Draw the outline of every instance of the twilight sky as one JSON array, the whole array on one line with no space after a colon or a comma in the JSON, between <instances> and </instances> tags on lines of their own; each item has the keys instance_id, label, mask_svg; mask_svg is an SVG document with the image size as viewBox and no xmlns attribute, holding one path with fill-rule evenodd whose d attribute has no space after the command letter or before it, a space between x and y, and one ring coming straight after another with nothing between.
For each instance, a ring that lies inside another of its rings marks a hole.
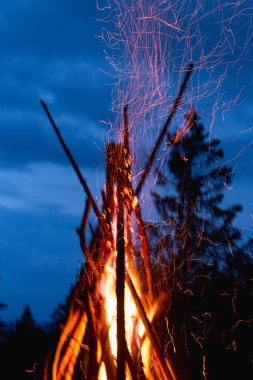
<instances>
[{"instance_id":1,"label":"twilight sky","mask_svg":"<svg viewBox=\"0 0 253 380\"><path fill-rule=\"evenodd\" d=\"M75 230L80 223L85 199L83 192L56 138L40 105L40 98L45 100L94 194L98 194L103 185L102 177L104 162L104 149L106 137L106 125L100 121L110 119L112 81L102 72L109 69L103 54L104 47L97 35L101 35L101 26L95 0L16 0L10 1L2 0L0 6L0 113L1 117L0 136L0 274L0 300L8 306L2 314L2 319L14 319L20 316L26 303L30 305L36 321L45 321L58 303L63 301L71 285L75 280L83 258ZM239 227L252 234L253 226L253 203L252 199L253 179L253 43L251 26L251 35L248 40L243 62L236 83L238 97L233 107L224 116L218 114L211 135L221 138L226 160L230 161L235 170L234 187L226 192L226 202L241 203L244 209L237 221ZM252 26L252 17L249 12L237 25L239 29L245 27L245 21ZM234 91L235 78L231 77L226 83L227 92ZM244 7L253 11L251 0ZM204 113L203 119L209 120L209 116Z\"/></svg>"}]
</instances>

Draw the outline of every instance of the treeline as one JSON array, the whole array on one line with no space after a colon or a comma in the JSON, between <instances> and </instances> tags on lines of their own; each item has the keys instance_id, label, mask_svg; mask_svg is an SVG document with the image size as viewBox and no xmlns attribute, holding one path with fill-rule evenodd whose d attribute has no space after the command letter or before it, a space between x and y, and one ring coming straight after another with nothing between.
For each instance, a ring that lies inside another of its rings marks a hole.
<instances>
[{"instance_id":1,"label":"treeline","mask_svg":"<svg viewBox=\"0 0 253 380\"><path fill-rule=\"evenodd\" d=\"M0 346L1 372L6 375L0 378L11 380L43 379L43 367L48 357L56 346L60 333L62 327L66 320L69 295L63 304L58 304L49 321L42 325L38 324L34 319L30 307L26 306L20 318L12 322L5 322L1 320L0 325ZM1 310L6 306L1 304Z\"/></svg>"},{"instance_id":2,"label":"treeline","mask_svg":"<svg viewBox=\"0 0 253 380\"><path fill-rule=\"evenodd\" d=\"M166 323L159 330L170 358L174 358L175 366L182 373L181 378L200 379L239 379L248 380L253 379L253 348L250 343L253 337L253 240L245 241L240 230L235 225L235 218L242 208L239 204L224 207L224 194L232 185L232 169L224 163L222 150L218 139L210 139L194 110L186 115L188 133L175 145L174 137L168 135L167 142L170 152L166 164L157 170L157 188L152 194L156 207L158 223L147 227L152 235L151 243L157 286L165 289L170 293L171 301L168 309Z\"/></svg>"},{"instance_id":3,"label":"treeline","mask_svg":"<svg viewBox=\"0 0 253 380\"><path fill-rule=\"evenodd\" d=\"M223 162L223 152L218 139L210 140L193 109L186 117L188 133L175 144L175 137L168 135L166 145L170 150L165 166L157 168L155 175L156 184L151 195L154 201L157 217L154 225L147 220L146 231L149 238L155 289L162 289L171 295L163 324L158 326L153 322L157 334L163 344L165 355L169 356L179 376L178 380L219 380L236 379L249 380L253 378L253 240L244 241L241 231L235 226L235 218L241 210L241 205L224 206L224 193L232 184L232 169ZM43 364L54 349L67 316L69 295L64 303L58 305L49 323L39 327L34 320L28 305L19 320L11 324L0 323L0 352L3 373L7 373L6 379L42 379Z\"/></svg>"}]
</instances>

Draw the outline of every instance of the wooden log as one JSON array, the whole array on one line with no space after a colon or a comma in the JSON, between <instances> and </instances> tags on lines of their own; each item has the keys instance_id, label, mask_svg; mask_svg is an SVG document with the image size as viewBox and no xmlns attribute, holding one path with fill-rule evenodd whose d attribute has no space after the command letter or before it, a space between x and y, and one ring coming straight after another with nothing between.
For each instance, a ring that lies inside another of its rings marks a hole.
<instances>
[{"instance_id":1,"label":"wooden log","mask_svg":"<svg viewBox=\"0 0 253 380\"><path fill-rule=\"evenodd\" d=\"M137 342L137 336L139 341L137 328L138 324L138 320L136 315L136 317L133 321L133 330L132 335L130 339L131 353L131 358L138 378L142 380L146 380L146 377L143 368L144 366L142 361L141 348L140 342Z\"/></svg>"},{"instance_id":2,"label":"wooden log","mask_svg":"<svg viewBox=\"0 0 253 380\"><path fill-rule=\"evenodd\" d=\"M122 166L122 155L120 151L118 144L117 146L114 142L110 142L107 144L106 151L106 199L107 211L110 215L111 220L113 215L114 214L116 205L115 204L115 192L114 188L117 181L118 176L117 171L118 173L118 168Z\"/></svg>"},{"instance_id":3,"label":"wooden log","mask_svg":"<svg viewBox=\"0 0 253 380\"><path fill-rule=\"evenodd\" d=\"M85 207L81 224L80 228L77 229L77 234L79 235L81 248L83 247L83 244L86 244L86 230L89 216L90 210L90 203L88 199L87 198L85 205Z\"/></svg>"},{"instance_id":4,"label":"wooden log","mask_svg":"<svg viewBox=\"0 0 253 380\"><path fill-rule=\"evenodd\" d=\"M83 253L86 259L86 265L88 265L92 270L92 275L96 278L94 279L99 279L99 273L95 264L91 253L89 249L88 248L86 241L86 230L88 219L90 207L90 203L87 199L84 212L82 220L81 227L77 229L77 233L79 237L80 241L80 245Z\"/></svg>"},{"instance_id":5,"label":"wooden log","mask_svg":"<svg viewBox=\"0 0 253 380\"><path fill-rule=\"evenodd\" d=\"M130 221L130 212L134 211L138 228L139 234L141 241L142 251L141 251L144 262L144 267L147 283L149 296L151 301L153 297L153 283L152 279L150 259L149 254L149 246L147 237L145 232L144 225L141 214L140 205L138 204L134 207L132 206L134 195L135 197L132 185L131 159L130 147L129 124L128 111L128 104L124 108L124 139L123 162L124 172L121 181L127 189L128 195L123 198L129 210L128 221Z\"/></svg>"},{"instance_id":6,"label":"wooden log","mask_svg":"<svg viewBox=\"0 0 253 380\"><path fill-rule=\"evenodd\" d=\"M89 328L89 364L87 377L91 380L96 380L98 376L98 371L99 367L98 360L98 340L99 338L97 328L96 315L95 310L95 306L92 299L91 293L85 288L84 291L84 301L86 312L87 312Z\"/></svg>"},{"instance_id":7,"label":"wooden log","mask_svg":"<svg viewBox=\"0 0 253 380\"><path fill-rule=\"evenodd\" d=\"M125 380L125 310L124 306L125 294L125 253L124 230L124 208L121 204L118 217L117 240L117 248L116 271L116 287L117 309L117 380Z\"/></svg>"},{"instance_id":8,"label":"wooden log","mask_svg":"<svg viewBox=\"0 0 253 380\"><path fill-rule=\"evenodd\" d=\"M93 227L91 223L89 223L89 226L92 238L95 234L95 232Z\"/></svg>"},{"instance_id":9,"label":"wooden log","mask_svg":"<svg viewBox=\"0 0 253 380\"><path fill-rule=\"evenodd\" d=\"M56 380L57 378L57 374L58 366L64 345L67 339L68 339L75 327L77 322L80 315L80 311L79 308L75 310L73 310L73 301L72 303L67 321L62 331L58 342L53 360L52 369L52 380Z\"/></svg>"},{"instance_id":10,"label":"wooden log","mask_svg":"<svg viewBox=\"0 0 253 380\"><path fill-rule=\"evenodd\" d=\"M67 349L58 369L57 374L57 380L62 380L60 379L68 380L72 379L76 362L82 343L85 332L87 321L87 316L85 311L83 310L81 314L79 319L72 337L69 342Z\"/></svg>"},{"instance_id":11,"label":"wooden log","mask_svg":"<svg viewBox=\"0 0 253 380\"><path fill-rule=\"evenodd\" d=\"M139 235L141 242L141 248L142 246L141 252L144 263L144 268L147 281L148 292L150 300L152 303L153 297L153 282L151 270L151 266L149 252L149 244L148 239L145 232L144 223L142 219L141 212L139 204L138 204L134 211L135 211L135 215L138 228Z\"/></svg>"},{"instance_id":12,"label":"wooden log","mask_svg":"<svg viewBox=\"0 0 253 380\"><path fill-rule=\"evenodd\" d=\"M129 189L131 198L134 196L132 186L132 174L131 161L130 144L129 127L128 110L128 106L127 104L124 108L124 137L123 162L124 169L126 173L126 175L124 175L122 179L124 182L125 186Z\"/></svg>"},{"instance_id":13,"label":"wooden log","mask_svg":"<svg viewBox=\"0 0 253 380\"><path fill-rule=\"evenodd\" d=\"M130 352L129 351L126 342L125 345L125 352L126 362L128 366L132 379L133 380L139 380L138 371L138 369L135 365L132 357ZM141 379L145 380L144 378Z\"/></svg>"},{"instance_id":14,"label":"wooden log","mask_svg":"<svg viewBox=\"0 0 253 380\"><path fill-rule=\"evenodd\" d=\"M126 282L130 290L140 317L145 327L147 335L150 340L153 349L155 353L165 380L176 380L176 378L172 368L169 362L165 358L161 347L154 331L150 322L147 317L146 313L141 301L129 275L126 272L125 279L126 277Z\"/></svg>"},{"instance_id":15,"label":"wooden log","mask_svg":"<svg viewBox=\"0 0 253 380\"><path fill-rule=\"evenodd\" d=\"M71 164L87 196L89 201L92 206L96 216L97 216L100 225L107 237L109 236L109 233L104 222L103 221L101 213L97 205L87 184L74 158L62 137L59 129L53 119L47 107L46 103L42 100L41 99L41 104L52 126L61 145Z\"/></svg>"},{"instance_id":16,"label":"wooden log","mask_svg":"<svg viewBox=\"0 0 253 380\"><path fill-rule=\"evenodd\" d=\"M152 315L151 317L149 316L150 321L152 325L152 327L155 333L156 333L158 328L164 319L164 317L169 306L171 301L171 299L170 295L166 292L161 292L158 297L154 300L154 303L152 307ZM145 331L141 339L141 347L144 342L147 336L146 332ZM145 310L145 304L142 302L144 308Z\"/></svg>"},{"instance_id":17,"label":"wooden log","mask_svg":"<svg viewBox=\"0 0 253 380\"><path fill-rule=\"evenodd\" d=\"M102 350L101 358L105 365L107 376L108 379L112 380L116 380L116 360L112 353L111 346L109 338L109 328L108 324L106 320L104 305L104 301L100 301L100 307L98 311L99 312L100 334L101 352Z\"/></svg>"}]
</instances>

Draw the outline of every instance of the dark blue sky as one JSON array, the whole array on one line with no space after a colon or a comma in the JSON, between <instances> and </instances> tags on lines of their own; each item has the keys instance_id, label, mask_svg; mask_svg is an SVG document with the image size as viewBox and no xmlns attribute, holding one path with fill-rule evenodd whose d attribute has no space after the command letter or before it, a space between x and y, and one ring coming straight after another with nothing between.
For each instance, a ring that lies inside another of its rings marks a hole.
<instances>
[{"instance_id":1,"label":"dark blue sky","mask_svg":"<svg viewBox=\"0 0 253 380\"><path fill-rule=\"evenodd\" d=\"M41 97L46 101L68 144L83 172L93 193L97 195L103 186L104 149L107 133L105 124L100 121L110 119L112 81L102 72L109 69L105 60L101 39L96 37L101 34L101 23L96 20L100 15L96 8L96 1L84 0L39 1L35 0L2 0L0 6L0 112L1 116L0 137L0 238L1 253L0 260L0 300L9 305L1 316L6 319L13 319L20 316L26 303L30 305L35 318L39 321L46 320L57 304L63 300L75 278L83 259L75 229L80 224L85 198L83 192L58 143L40 105ZM235 96L243 89L234 106L223 116L218 113L211 135L221 137L226 156L236 170L233 188L226 193L226 201L241 203L245 210L238 219L238 225L249 230L253 229L253 204L252 200L253 178L253 74L252 18L248 9L253 6L248 0L247 14L237 22L238 31L245 26L245 19L251 33L243 58L240 73L237 78L235 91L235 80L232 73L226 82L226 93L235 92ZM203 121L211 122L207 106L202 114Z\"/></svg>"}]
</instances>

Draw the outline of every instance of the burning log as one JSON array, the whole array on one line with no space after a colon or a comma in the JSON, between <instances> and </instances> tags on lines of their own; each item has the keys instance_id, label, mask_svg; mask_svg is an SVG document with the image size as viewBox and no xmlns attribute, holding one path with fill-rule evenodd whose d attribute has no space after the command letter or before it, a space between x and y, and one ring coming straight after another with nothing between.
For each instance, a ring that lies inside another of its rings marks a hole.
<instances>
[{"instance_id":1,"label":"burning log","mask_svg":"<svg viewBox=\"0 0 253 380\"><path fill-rule=\"evenodd\" d=\"M57 380L61 380L62 378L67 379L72 379L74 371L74 369L80 349L84 335L87 322L87 316L85 312L78 314L78 317L74 332L73 331L72 337L67 347L63 357L57 370L56 377ZM55 375L55 372L52 374Z\"/></svg>"},{"instance_id":2,"label":"burning log","mask_svg":"<svg viewBox=\"0 0 253 380\"><path fill-rule=\"evenodd\" d=\"M147 317L146 313L141 301L135 288L130 277L126 274L126 281L128 285L140 316L146 329L146 332L150 340L160 365L161 372L163 373L164 379L166 379L171 380L171 379L175 380L176 379L174 373L168 360L165 359L164 356L163 352L155 333L150 322Z\"/></svg>"},{"instance_id":3,"label":"burning log","mask_svg":"<svg viewBox=\"0 0 253 380\"><path fill-rule=\"evenodd\" d=\"M106 151L106 191L102 192L103 207L100 211L72 155L64 141L45 103L41 102L49 120L87 196L86 203L81 225L77 230L80 241L80 245L86 260L78 281L73 292L67 321L62 330L51 365L47 361L43 374L43 380L74 380L75 376L75 367L82 361L82 377L91 380L99 379L120 380L128 379L137 380L153 379L177 380L176 375L169 360L165 357L163 348L156 334L156 327L162 319L169 303L169 296L162 292L154 299L153 277L149 252L149 243L141 213L138 197L153 162L170 123L180 103L194 66L190 65L180 90L167 120L157 141L135 192L132 186L128 117L128 107L124 107L124 131L122 144L108 143ZM131 240L132 221L134 217L137 225L139 238L141 245L141 258L144 270L141 278L134 256L135 249ZM86 231L91 206L98 220L98 227L92 231L92 237L89 247L86 241ZM156 365L151 369L152 356Z\"/></svg>"},{"instance_id":4,"label":"burning log","mask_svg":"<svg viewBox=\"0 0 253 380\"><path fill-rule=\"evenodd\" d=\"M106 371L108 378L112 380L116 380L116 366L115 359L112 352L111 347L109 336L109 329L110 327L106 321L106 314L104 309L104 305L105 304L101 305L100 317L101 329L100 333L101 351L102 351L101 360L104 362Z\"/></svg>"},{"instance_id":5,"label":"burning log","mask_svg":"<svg viewBox=\"0 0 253 380\"><path fill-rule=\"evenodd\" d=\"M116 287L117 309L117 380L125 380L125 262L124 223L124 208L119 211L118 225L117 232L118 230L117 239L117 249L116 272Z\"/></svg>"}]
</instances>

